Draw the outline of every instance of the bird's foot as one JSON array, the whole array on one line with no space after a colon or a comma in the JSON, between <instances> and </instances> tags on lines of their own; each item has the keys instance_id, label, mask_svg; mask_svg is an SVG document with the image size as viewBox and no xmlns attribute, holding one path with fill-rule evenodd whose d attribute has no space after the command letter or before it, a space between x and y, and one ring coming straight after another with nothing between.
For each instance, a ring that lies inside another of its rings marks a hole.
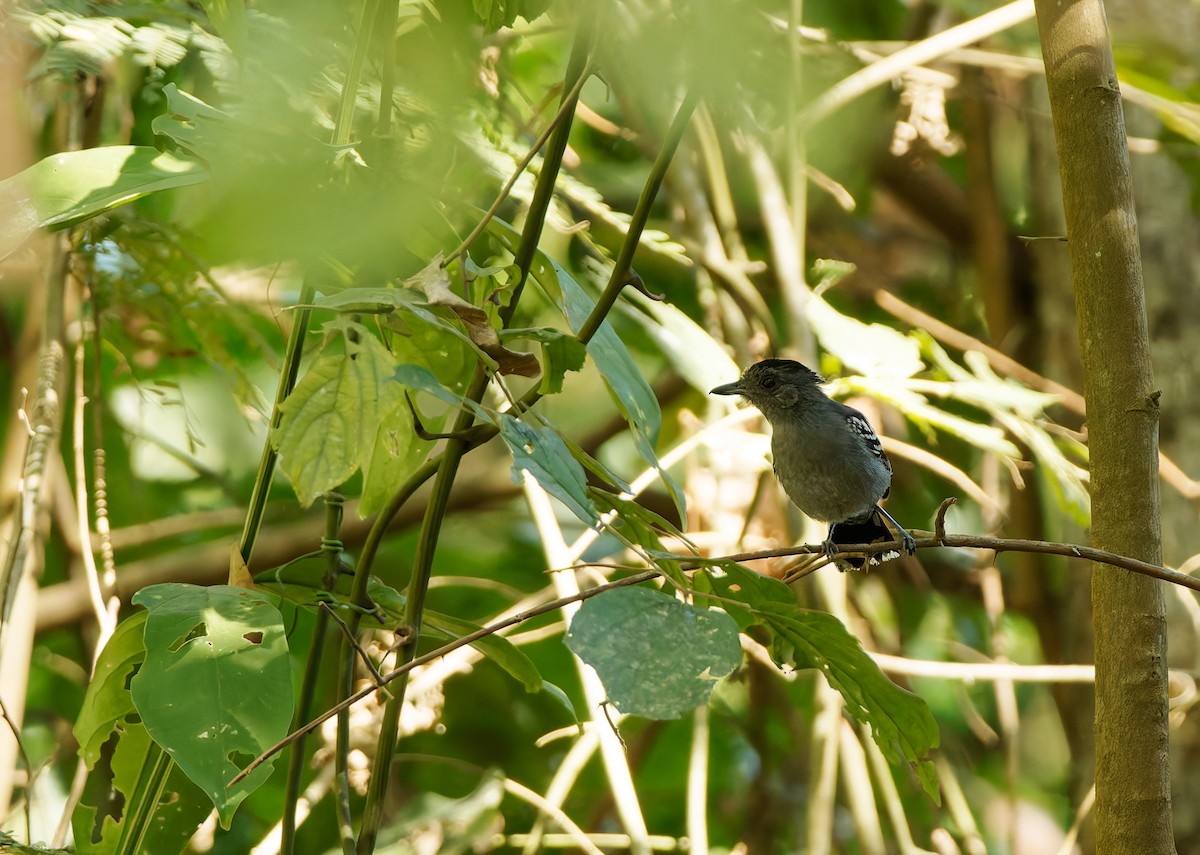
<instances>
[{"instance_id":1,"label":"bird's foot","mask_svg":"<svg viewBox=\"0 0 1200 855\"><path fill-rule=\"evenodd\" d=\"M846 572L847 570L862 569L857 565L851 560L840 556L840 552L839 548L830 537L822 543L824 553L828 560L835 565L840 572Z\"/></svg>"}]
</instances>

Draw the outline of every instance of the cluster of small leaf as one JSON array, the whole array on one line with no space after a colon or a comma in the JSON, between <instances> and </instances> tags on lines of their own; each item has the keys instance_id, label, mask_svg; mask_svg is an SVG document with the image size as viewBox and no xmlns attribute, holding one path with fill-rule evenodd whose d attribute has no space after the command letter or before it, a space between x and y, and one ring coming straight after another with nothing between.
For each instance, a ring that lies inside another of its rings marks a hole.
<instances>
[{"instance_id":1,"label":"cluster of small leaf","mask_svg":"<svg viewBox=\"0 0 1200 855\"><path fill-rule=\"evenodd\" d=\"M143 6L131 4L44 2L16 8L12 11L14 21L41 50L38 62L31 71L32 78L52 76L69 81L79 75L98 74L111 64L126 59L139 66L156 69L172 68L183 61L191 49L197 49L206 55L221 51L223 44L201 28L203 18L191 4L157 4L152 20L146 18Z\"/></svg>"}]
</instances>

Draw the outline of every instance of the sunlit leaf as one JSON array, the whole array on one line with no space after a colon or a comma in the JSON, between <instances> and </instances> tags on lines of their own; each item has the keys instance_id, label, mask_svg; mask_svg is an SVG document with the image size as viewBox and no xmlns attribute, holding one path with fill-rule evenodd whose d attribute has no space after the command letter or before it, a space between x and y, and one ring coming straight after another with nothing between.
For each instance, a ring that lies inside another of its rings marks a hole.
<instances>
[{"instance_id":1,"label":"sunlit leaf","mask_svg":"<svg viewBox=\"0 0 1200 855\"><path fill-rule=\"evenodd\" d=\"M132 600L148 610L145 632L146 660L130 685L131 695L147 731L189 777L206 792L217 809L222 825L227 829L238 804L270 777L269 762L232 788L227 784L247 763L287 734L292 714L292 682L282 615L262 592L226 586L201 587L179 584L160 584L141 589Z\"/></svg>"},{"instance_id":2,"label":"sunlit leaf","mask_svg":"<svg viewBox=\"0 0 1200 855\"><path fill-rule=\"evenodd\" d=\"M806 312L813 331L823 349L835 357L845 366L864 375L891 378L904 378L913 376L924 368L920 355L920 346L914 339L889 326L877 323L867 324L839 312L817 294L811 294L806 301ZM825 260L818 260L814 272L827 271L829 277L836 275L830 268L831 263Z\"/></svg>"},{"instance_id":3,"label":"sunlit leaf","mask_svg":"<svg viewBox=\"0 0 1200 855\"><path fill-rule=\"evenodd\" d=\"M66 227L151 193L206 182L210 176L200 163L146 146L109 146L56 154L43 160L12 177L0 182L0 259L8 255L38 229Z\"/></svg>"}]
</instances>

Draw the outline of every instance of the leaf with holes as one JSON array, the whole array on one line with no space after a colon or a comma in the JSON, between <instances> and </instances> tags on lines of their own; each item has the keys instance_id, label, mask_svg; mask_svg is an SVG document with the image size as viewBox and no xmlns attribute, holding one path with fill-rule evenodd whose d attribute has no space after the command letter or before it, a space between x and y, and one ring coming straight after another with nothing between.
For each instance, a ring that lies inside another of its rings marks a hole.
<instances>
[{"instance_id":1,"label":"leaf with holes","mask_svg":"<svg viewBox=\"0 0 1200 855\"><path fill-rule=\"evenodd\" d=\"M266 763L233 788L226 785L248 762L287 735L292 714L293 694L285 631L280 612L262 592L227 586L202 587L180 584L160 584L141 589L132 601L147 608L145 662L130 684L132 699L151 738L166 751L185 774L208 794L217 810L222 826L228 828L237 805L269 778L272 763Z\"/></svg>"},{"instance_id":2,"label":"leaf with holes","mask_svg":"<svg viewBox=\"0 0 1200 855\"><path fill-rule=\"evenodd\" d=\"M737 625L724 611L695 607L654 589L634 587L613 590L584 603L571 623L565 642L575 654L597 671L610 700L621 712L656 719L674 719L707 701L718 679L732 672L742 661Z\"/></svg>"},{"instance_id":3,"label":"leaf with holes","mask_svg":"<svg viewBox=\"0 0 1200 855\"><path fill-rule=\"evenodd\" d=\"M560 500L581 520L591 526L599 525L599 515L589 496L585 472L581 464L576 460L563 440L556 431L531 425L506 414L500 414L499 421L501 435L512 453L514 482L520 483L521 471L529 472L546 491Z\"/></svg>"}]
</instances>

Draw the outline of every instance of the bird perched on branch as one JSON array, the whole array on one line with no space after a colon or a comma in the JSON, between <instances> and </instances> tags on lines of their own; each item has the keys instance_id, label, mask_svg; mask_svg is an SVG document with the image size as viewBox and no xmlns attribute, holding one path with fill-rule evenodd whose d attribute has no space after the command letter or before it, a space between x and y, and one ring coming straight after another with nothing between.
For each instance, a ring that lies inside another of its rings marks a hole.
<instances>
[{"instance_id":1,"label":"bird perched on branch","mask_svg":"<svg viewBox=\"0 0 1200 855\"><path fill-rule=\"evenodd\" d=\"M862 557L836 558L839 544L864 544L894 539L886 524L890 522L906 554L915 552L916 540L877 503L890 493L892 468L877 436L862 413L827 396L819 387L823 379L798 361L769 358L749 367L738 381L713 388L711 394L740 395L761 411L773 429L771 446L775 474L791 501L807 516L830 525L824 551L842 567L862 568L866 562ZM877 564L899 555L893 552L871 557L870 564Z\"/></svg>"}]
</instances>

